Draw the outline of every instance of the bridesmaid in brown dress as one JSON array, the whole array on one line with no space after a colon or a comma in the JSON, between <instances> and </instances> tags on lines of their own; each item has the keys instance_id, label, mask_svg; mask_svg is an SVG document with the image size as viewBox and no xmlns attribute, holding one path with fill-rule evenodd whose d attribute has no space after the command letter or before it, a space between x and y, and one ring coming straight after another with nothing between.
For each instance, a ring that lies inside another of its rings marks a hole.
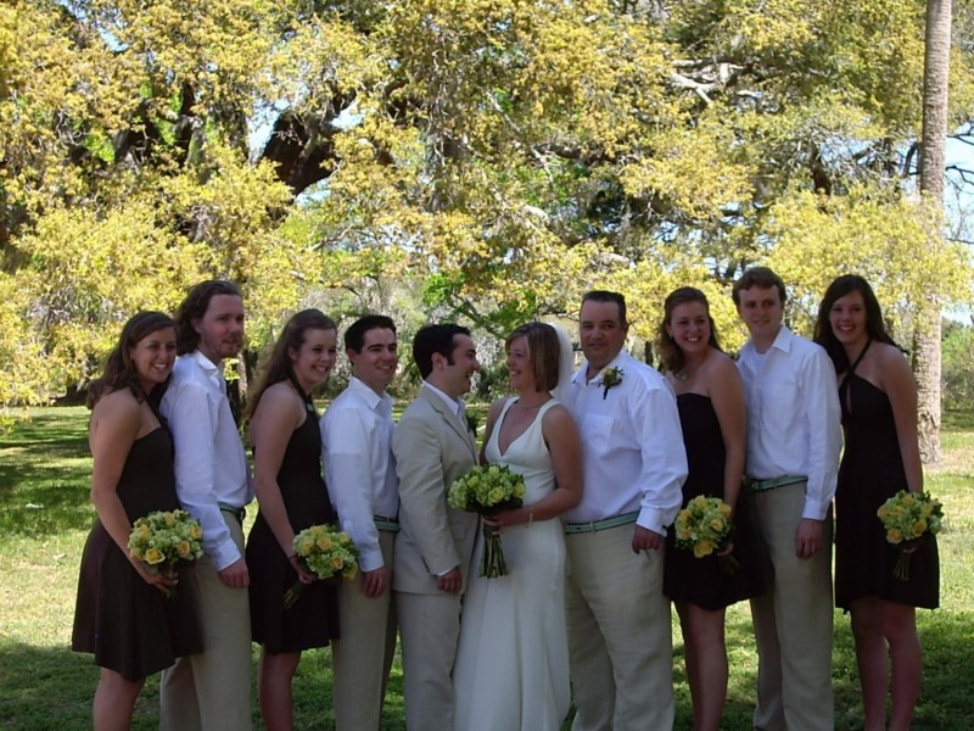
<instances>
[{"instance_id":1,"label":"bridesmaid in brown dress","mask_svg":"<svg viewBox=\"0 0 974 731\"><path fill-rule=\"evenodd\" d=\"M740 565L732 576L721 569L717 553L698 559L690 552L676 547L673 527L668 530L664 567L663 591L676 605L684 640L686 668L691 692L694 731L717 731L720 727L727 689L728 669L724 632L725 608L737 601L759 595L764 591L763 557L757 535L746 510L738 510L745 455L745 401L743 385L734 362L720 350L706 298L702 291L684 286L666 297L658 344L666 377L676 393L689 471L682 489L684 506L698 494L720 498L734 509L732 542L721 552L726 556L732 554Z\"/></svg>"},{"instance_id":2,"label":"bridesmaid in brown dress","mask_svg":"<svg viewBox=\"0 0 974 731\"><path fill-rule=\"evenodd\" d=\"M882 503L901 489L919 492L924 488L917 434L917 393L915 380L905 356L886 331L879 303L869 284L859 275L843 275L831 283L821 304L814 339L828 351L840 380L839 392L845 433L845 444L836 493L836 605L850 611L867 731L884 729L887 692L892 696L889 731L908 731L920 688L922 662L915 617L915 607L936 608L939 602L939 561L934 536L923 538L911 557L910 580L902 581L893 576L893 567L901 549L888 543L876 512ZM892 682L888 683L890 663Z\"/></svg>"},{"instance_id":3,"label":"bridesmaid in brown dress","mask_svg":"<svg viewBox=\"0 0 974 731\"><path fill-rule=\"evenodd\" d=\"M93 725L96 730L130 727L134 705L146 677L173 664L175 658L203 651L195 620L192 590L187 581L173 597L168 596L178 580L147 573L141 562L129 557L128 540L134 520L156 510L178 510L170 435L156 408L170 376L175 357L175 324L168 316L157 312L140 312L125 324L117 346L108 357L102 377L89 388L89 407L93 409L89 427L89 443L93 458L91 495L98 517L87 539L82 559L71 647L76 651L93 653L101 671L93 702Z\"/></svg>"},{"instance_id":4,"label":"bridesmaid in brown dress","mask_svg":"<svg viewBox=\"0 0 974 731\"><path fill-rule=\"evenodd\" d=\"M337 333L335 323L316 309L300 311L289 320L276 343L248 406L249 432L254 451L254 480L260 510L247 541L246 558L251 580L249 590L253 641L262 644L259 680L259 699L264 723L269 731L293 728L292 680L303 650L327 645L339 636L337 588L307 573L298 562L293 547L294 535L312 525L337 522L322 476L318 418L310 393L327 380L337 359ZM298 580L306 585L293 606L285 610L284 593Z\"/></svg>"}]
</instances>

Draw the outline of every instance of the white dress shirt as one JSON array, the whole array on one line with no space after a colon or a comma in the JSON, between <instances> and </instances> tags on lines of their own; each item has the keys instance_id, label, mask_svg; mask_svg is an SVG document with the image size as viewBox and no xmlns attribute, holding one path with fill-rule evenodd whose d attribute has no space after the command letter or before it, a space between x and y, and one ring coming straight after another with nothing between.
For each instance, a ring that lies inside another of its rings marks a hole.
<instances>
[{"instance_id":1,"label":"white dress shirt","mask_svg":"<svg viewBox=\"0 0 974 731\"><path fill-rule=\"evenodd\" d=\"M384 566L377 528L374 522L374 516L395 519L398 513L398 487L391 441L394 425L392 414L393 399L386 392L380 396L353 375L348 386L332 403L320 420L327 487L343 530L349 534L359 550L359 566L364 571L375 570Z\"/></svg>"},{"instance_id":2,"label":"white dress shirt","mask_svg":"<svg viewBox=\"0 0 974 731\"><path fill-rule=\"evenodd\" d=\"M563 516L564 522L575 523L595 521L638 510L637 525L664 535L669 524L673 522L682 502L682 486L689 472L675 396L663 376L623 351L591 380L586 382L587 361L573 376L569 407L579 427L583 448L584 487L581 502ZM621 372L621 382L606 391L602 383L604 371L615 367Z\"/></svg>"},{"instance_id":3,"label":"white dress shirt","mask_svg":"<svg viewBox=\"0 0 974 731\"><path fill-rule=\"evenodd\" d=\"M201 523L203 534L203 547L219 572L241 557L221 514L220 503L240 509L252 500L253 492L244 449L229 404L222 370L197 350L178 358L174 366L171 380L160 406L161 413L168 421L174 442L176 486L177 495L184 508Z\"/></svg>"},{"instance_id":4,"label":"white dress shirt","mask_svg":"<svg viewBox=\"0 0 974 731\"><path fill-rule=\"evenodd\" d=\"M842 441L841 416L834 365L823 348L782 326L771 347L763 354L758 354L750 340L741 350L738 366L745 386L748 428L746 474L753 479L769 479L787 476L806 476L808 480L802 518L824 520L835 493L839 457Z\"/></svg>"}]
</instances>

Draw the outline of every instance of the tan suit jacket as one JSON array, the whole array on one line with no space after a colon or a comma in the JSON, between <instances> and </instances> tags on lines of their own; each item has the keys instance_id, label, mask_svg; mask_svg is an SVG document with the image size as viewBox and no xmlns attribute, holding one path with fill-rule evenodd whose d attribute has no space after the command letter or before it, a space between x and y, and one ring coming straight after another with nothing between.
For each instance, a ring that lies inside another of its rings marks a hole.
<instances>
[{"instance_id":1,"label":"tan suit jacket","mask_svg":"<svg viewBox=\"0 0 974 731\"><path fill-rule=\"evenodd\" d=\"M394 433L392 447L396 458L400 498L400 530L397 535L394 560L393 583L395 591L422 594L438 594L437 577L456 567L460 567L465 589L479 521L475 514L449 508L446 499L450 485L477 464L475 436L436 394L424 387L417 398L404 412Z\"/></svg>"}]
</instances>

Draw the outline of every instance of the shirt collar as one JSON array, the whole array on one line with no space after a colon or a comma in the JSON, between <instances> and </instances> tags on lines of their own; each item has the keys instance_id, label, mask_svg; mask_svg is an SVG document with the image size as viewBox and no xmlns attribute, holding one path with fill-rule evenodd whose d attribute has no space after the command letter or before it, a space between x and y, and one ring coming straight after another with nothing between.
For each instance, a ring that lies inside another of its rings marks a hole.
<instances>
[{"instance_id":1,"label":"shirt collar","mask_svg":"<svg viewBox=\"0 0 974 731\"><path fill-rule=\"evenodd\" d=\"M604 373L608 370L615 368L620 368L622 363L627 359L628 353L623 349L604 367L590 380L586 382L586 374L588 367L588 361L583 361L582 365L575 373L572 378L572 383L580 386L593 385L601 385Z\"/></svg>"},{"instance_id":2,"label":"shirt collar","mask_svg":"<svg viewBox=\"0 0 974 731\"><path fill-rule=\"evenodd\" d=\"M452 412L457 414L458 416L462 416L465 406L465 405L462 399L455 399L431 384L427 381L424 381L423 387L428 389L442 400L450 408Z\"/></svg>"},{"instance_id":3,"label":"shirt collar","mask_svg":"<svg viewBox=\"0 0 974 731\"><path fill-rule=\"evenodd\" d=\"M354 375L350 377L348 388L359 395L374 412L380 404L384 404L392 400L388 393L378 394L372 389Z\"/></svg>"}]
</instances>

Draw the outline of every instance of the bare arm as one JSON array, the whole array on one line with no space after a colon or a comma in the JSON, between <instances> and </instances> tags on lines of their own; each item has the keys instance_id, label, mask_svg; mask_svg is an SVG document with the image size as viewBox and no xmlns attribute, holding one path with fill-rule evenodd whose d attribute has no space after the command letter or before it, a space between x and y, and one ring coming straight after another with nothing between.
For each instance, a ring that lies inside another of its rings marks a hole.
<instances>
[{"instance_id":1,"label":"bare arm","mask_svg":"<svg viewBox=\"0 0 974 731\"><path fill-rule=\"evenodd\" d=\"M923 474L918 443L917 404L917 389L915 379L904 357L891 345L883 351L881 363L881 385L890 400L900 450L908 487L912 491L919 492L923 490Z\"/></svg>"},{"instance_id":2,"label":"bare arm","mask_svg":"<svg viewBox=\"0 0 974 731\"><path fill-rule=\"evenodd\" d=\"M254 458L254 485L261 512L285 556L287 556L303 582L310 582L315 578L303 570L294 555L293 542L295 534L289 521L277 478L288 443L294 431L300 424L300 416L304 414L303 404L297 394L284 383L279 383L267 389L262 396L251 423L250 437L255 449Z\"/></svg>"},{"instance_id":3,"label":"bare arm","mask_svg":"<svg viewBox=\"0 0 974 731\"><path fill-rule=\"evenodd\" d=\"M142 428L142 408L130 391L126 389L103 396L96 406L92 415L89 439L90 448L93 456L93 469L90 495L100 521L110 536L144 581L155 586L164 592L177 582L160 574L149 574L141 562L131 557L128 546L131 524L117 493L117 487L128 455Z\"/></svg>"},{"instance_id":4,"label":"bare arm","mask_svg":"<svg viewBox=\"0 0 974 731\"><path fill-rule=\"evenodd\" d=\"M708 385L711 399L719 424L726 454L724 468L723 500L735 510L740 492L745 459L746 425L746 410L743 384L737 368L729 358L721 357L714 365L713 375Z\"/></svg>"}]
</instances>

